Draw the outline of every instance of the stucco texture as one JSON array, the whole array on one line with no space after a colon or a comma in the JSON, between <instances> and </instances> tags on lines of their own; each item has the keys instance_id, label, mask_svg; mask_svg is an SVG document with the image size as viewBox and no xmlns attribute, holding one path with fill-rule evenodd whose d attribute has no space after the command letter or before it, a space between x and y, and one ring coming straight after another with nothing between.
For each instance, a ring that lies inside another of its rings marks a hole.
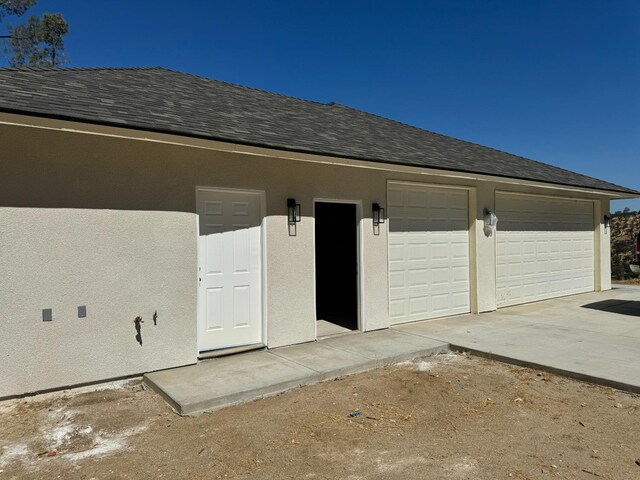
<instances>
[{"instance_id":1,"label":"stucco texture","mask_svg":"<svg viewBox=\"0 0 640 480\"><path fill-rule=\"evenodd\" d=\"M67 209L16 208L0 208L0 272L0 296L1 354L0 397L123 376L194 362L196 358L195 342L195 219L191 214L127 211ZM142 316L140 339L136 338L134 318ZM43 321L42 309L50 309L54 315L52 321ZM86 306L86 317L78 318L78 306ZM157 325L151 320L157 311Z\"/></svg>"}]
</instances>

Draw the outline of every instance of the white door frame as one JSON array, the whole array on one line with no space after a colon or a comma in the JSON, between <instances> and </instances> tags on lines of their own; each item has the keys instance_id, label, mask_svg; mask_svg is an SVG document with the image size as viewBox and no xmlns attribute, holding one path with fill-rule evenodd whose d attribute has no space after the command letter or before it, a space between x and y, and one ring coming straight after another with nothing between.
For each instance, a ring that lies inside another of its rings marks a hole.
<instances>
[{"instance_id":1,"label":"white door frame","mask_svg":"<svg viewBox=\"0 0 640 480\"><path fill-rule=\"evenodd\" d=\"M364 251L363 244L363 229L362 220L363 216L361 200L338 199L332 198L319 198L313 197L313 243L314 251L313 274L313 287L314 323L315 337L317 340L317 328L316 285L316 263L315 248L316 244L315 217L315 207L316 203L352 204L356 206L356 221L357 225L356 232L357 237L356 242L358 266L357 299L357 319L358 331L362 332L366 331L366 319L364 313L364 260L363 255Z\"/></svg>"},{"instance_id":2,"label":"white door frame","mask_svg":"<svg viewBox=\"0 0 640 480\"><path fill-rule=\"evenodd\" d=\"M201 294L201 289L198 282L199 274L199 269L202 256L199 239L199 216L197 212L199 198L198 197L200 191L215 192L250 193L260 195L260 207L261 223L260 227L261 247L261 289L260 287L261 300L262 344L267 346L267 270L267 258L266 223L267 219L266 210L266 193L264 190L233 188L204 186L198 185L195 187L196 199L196 245L197 249L196 274L196 291L197 321L196 326L198 332L200 323L203 319L201 317L202 313L200 308ZM196 346L197 354L200 354L199 345L199 339L197 339Z\"/></svg>"}]
</instances>

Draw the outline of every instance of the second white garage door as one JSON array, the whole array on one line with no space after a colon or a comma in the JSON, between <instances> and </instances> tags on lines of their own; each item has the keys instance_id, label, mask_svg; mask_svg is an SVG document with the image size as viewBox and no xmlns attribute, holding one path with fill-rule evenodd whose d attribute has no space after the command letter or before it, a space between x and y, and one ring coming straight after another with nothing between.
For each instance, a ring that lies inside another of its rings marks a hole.
<instances>
[{"instance_id":1,"label":"second white garage door","mask_svg":"<svg viewBox=\"0 0 640 480\"><path fill-rule=\"evenodd\" d=\"M593 202L585 201L496 192L496 211L498 222L496 235L497 243L496 295L498 307L502 307L590 291L594 291L594 231Z\"/></svg>"},{"instance_id":2,"label":"second white garage door","mask_svg":"<svg viewBox=\"0 0 640 480\"><path fill-rule=\"evenodd\" d=\"M388 188L390 320L394 324L470 312L469 275L469 239L468 194L466 190L391 183Z\"/></svg>"}]
</instances>

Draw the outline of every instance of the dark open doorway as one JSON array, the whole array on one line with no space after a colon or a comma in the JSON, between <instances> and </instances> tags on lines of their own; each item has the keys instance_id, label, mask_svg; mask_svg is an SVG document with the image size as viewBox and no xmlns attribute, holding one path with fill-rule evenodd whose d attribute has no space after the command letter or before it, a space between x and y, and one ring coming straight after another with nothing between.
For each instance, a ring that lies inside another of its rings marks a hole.
<instances>
[{"instance_id":1,"label":"dark open doorway","mask_svg":"<svg viewBox=\"0 0 640 480\"><path fill-rule=\"evenodd\" d=\"M316 304L317 320L325 321L348 330L358 330L358 266L356 205L352 204L321 202L316 202L315 207L315 243L316 287Z\"/></svg>"}]
</instances>

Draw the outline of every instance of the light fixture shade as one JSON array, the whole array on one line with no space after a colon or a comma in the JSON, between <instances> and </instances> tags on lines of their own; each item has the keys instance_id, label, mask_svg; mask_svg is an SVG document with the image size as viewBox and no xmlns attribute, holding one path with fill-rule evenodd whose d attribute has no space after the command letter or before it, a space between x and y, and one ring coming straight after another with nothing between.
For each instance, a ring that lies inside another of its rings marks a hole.
<instances>
[{"instance_id":1,"label":"light fixture shade","mask_svg":"<svg viewBox=\"0 0 640 480\"><path fill-rule=\"evenodd\" d=\"M386 222L385 214L385 208L381 207L378 203L373 203L372 205L373 221L374 225L378 225Z\"/></svg>"},{"instance_id":2,"label":"light fixture shade","mask_svg":"<svg viewBox=\"0 0 640 480\"><path fill-rule=\"evenodd\" d=\"M488 236L492 236L493 232L495 232L498 221L498 218L495 213L486 208L484 210L484 226L485 232Z\"/></svg>"},{"instance_id":3,"label":"light fixture shade","mask_svg":"<svg viewBox=\"0 0 640 480\"><path fill-rule=\"evenodd\" d=\"M498 219L494 212L490 211L489 209L485 209L484 211L485 219L484 217L485 225L492 227L494 227L497 225Z\"/></svg>"},{"instance_id":4,"label":"light fixture shade","mask_svg":"<svg viewBox=\"0 0 640 480\"><path fill-rule=\"evenodd\" d=\"M291 224L299 223L301 220L301 211L300 204L295 202L297 201L290 197L287 201L288 219L288 223Z\"/></svg>"}]
</instances>

